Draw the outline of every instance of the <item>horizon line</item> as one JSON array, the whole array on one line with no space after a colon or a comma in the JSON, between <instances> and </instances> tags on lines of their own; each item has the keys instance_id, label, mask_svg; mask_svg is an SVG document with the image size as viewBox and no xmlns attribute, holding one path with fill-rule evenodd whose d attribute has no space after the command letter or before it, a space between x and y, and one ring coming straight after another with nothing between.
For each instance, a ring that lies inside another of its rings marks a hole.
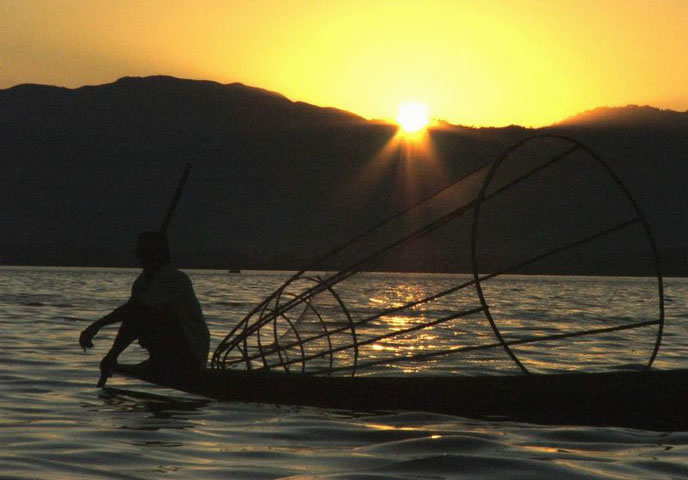
<instances>
[{"instance_id":1,"label":"horizon line","mask_svg":"<svg viewBox=\"0 0 688 480\"><path fill-rule=\"evenodd\" d=\"M323 109L333 109L355 115L368 122L376 123L385 123L396 126L397 122L392 118L383 118L367 117L362 114L331 105L319 105L301 100L293 100L280 92L271 90L261 87L247 84L239 81L224 83L216 80L180 77L167 74L142 75L144 76L128 75L121 76L113 81L96 84L90 83L72 87L68 86L33 82L23 82L0 89L2 92L25 86L32 86L54 88L74 91L86 88L96 88L115 84L123 80L132 79L143 80L157 78L164 78L182 81L205 83L210 83L225 87L240 86L278 96L283 98L294 104L299 103ZM431 117L431 121L440 124L461 128L479 129L483 128L488 129L513 128L536 129L560 126L567 121L586 114L601 110L618 110L630 108L648 108L662 112L666 112L682 114L688 114L688 108L684 111L667 108L663 108L648 104L628 103L624 105L601 105L583 110L570 114L555 122L541 125L523 125L516 123L511 123L500 125L482 125L454 123L442 118Z\"/></svg>"}]
</instances>

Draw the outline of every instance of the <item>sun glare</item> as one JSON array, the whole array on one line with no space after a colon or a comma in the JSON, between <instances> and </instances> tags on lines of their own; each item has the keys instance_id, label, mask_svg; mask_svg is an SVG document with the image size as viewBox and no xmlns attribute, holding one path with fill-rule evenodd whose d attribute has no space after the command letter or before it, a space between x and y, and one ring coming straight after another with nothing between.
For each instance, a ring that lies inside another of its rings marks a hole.
<instances>
[{"instance_id":1,"label":"sun glare","mask_svg":"<svg viewBox=\"0 0 688 480\"><path fill-rule=\"evenodd\" d=\"M398 110L397 121L404 131L410 133L417 132L426 127L429 123L429 110L426 104L419 102L405 102L400 105Z\"/></svg>"}]
</instances>

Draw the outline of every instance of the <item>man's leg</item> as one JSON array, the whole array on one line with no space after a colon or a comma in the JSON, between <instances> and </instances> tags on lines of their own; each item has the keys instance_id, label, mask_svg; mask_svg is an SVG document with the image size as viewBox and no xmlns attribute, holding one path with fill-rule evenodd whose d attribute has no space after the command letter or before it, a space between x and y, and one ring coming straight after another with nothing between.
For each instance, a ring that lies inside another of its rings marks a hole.
<instances>
[{"instance_id":1,"label":"man's leg","mask_svg":"<svg viewBox=\"0 0 688 480\"><path fill-rule=\"evenodd\" d=\"M138 338L139 342L148 349L152 369L162 382L173 386L187 384L196 380L199 369L195 364L186 339L182 332L181 325L177 324L173 316L158 316L148 321L145 335Z\"/></svg>"}]
</instances>

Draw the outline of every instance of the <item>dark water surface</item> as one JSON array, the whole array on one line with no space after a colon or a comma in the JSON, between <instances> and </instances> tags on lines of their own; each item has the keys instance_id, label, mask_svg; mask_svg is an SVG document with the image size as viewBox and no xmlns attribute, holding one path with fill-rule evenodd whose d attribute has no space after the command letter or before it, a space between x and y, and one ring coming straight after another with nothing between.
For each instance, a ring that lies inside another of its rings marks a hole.
<instances>
[{"instance_id":1,"label":"dark water surface","mask_svg":"<svg viewBox=\"0 0 688 480\"><path fill-rule=\"evenodd\" d=\"M357 413L298 407L216 402L114 377L105 389L96 389L98 359L107 351L114 334L112 327L97 337L95 350L85 354L77 345L78 334L88 323L125 301L136 270L2 267L0 273L0 478L44 479L101 478L151 479L156 478L250 478L383 478L387 479L496 478L688 478L688 432L662 433L629 429L531 425L508 422L490 422L419 412ZM653 317L657 305L642 292L652 291L653 279L557 277L511 277L492 284L489 294L505 329L544 329L537 306L544 304L565 322L613 305L617 316ZM231 275L224 272L190 271L209 323L213 348L231 327L285 278L284 273L254 272ZM520 350L532 369L567 370L576 365L641 364L651 349L654 331L650 330L606 338L601 345L567 346L555 356L534 348ZM657 368L688 367L688 280L667 279L667 323L665 340L656 363ZM357 291L359 306L393 300L411 288L432 288L447 277L407 275L360 277ZM470 373L481 373L493 362L469 361ZM127 362L144 358L133 348L124 354ZM561 331L566 325L546 327ZM525 317L530 323L513 323Z\"/></svg>"}]
</instances>

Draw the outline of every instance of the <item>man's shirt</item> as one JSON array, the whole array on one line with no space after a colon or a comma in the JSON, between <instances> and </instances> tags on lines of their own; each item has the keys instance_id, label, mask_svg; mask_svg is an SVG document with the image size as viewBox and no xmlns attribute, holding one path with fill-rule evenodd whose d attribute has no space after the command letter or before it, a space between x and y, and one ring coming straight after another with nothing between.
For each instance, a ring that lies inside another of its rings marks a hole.
<instances>
[{"instance_id":1,"label":"man's shirt","mask_svg":"<svg viewBox=\"0 0 688 480\"><path fill-rule=\"evenodd\" d=\"M178 325L187 341L195 362L199 367L204 368L206 364L209 352L209 331L191 282L187 275L170 264L165 264L148 277L141 273L132 286L131 300L155 311L162 314L165 319L173 325Z\"/></svg>"}]
</instances>

